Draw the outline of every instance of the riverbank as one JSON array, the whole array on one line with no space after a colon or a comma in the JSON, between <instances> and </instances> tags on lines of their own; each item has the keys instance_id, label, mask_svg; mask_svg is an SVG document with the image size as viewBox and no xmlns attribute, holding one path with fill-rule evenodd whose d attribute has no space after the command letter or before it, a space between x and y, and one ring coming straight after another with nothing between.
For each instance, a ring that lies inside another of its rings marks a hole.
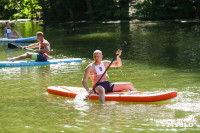
<instances>
[{"instance_id":1,"label":"riverbank","mask_svg":"<svg viewBox=\"0 0 200 133\"><path fill-rule=\"evenodd\" d=\"M41 21L43 20L38 20L24 19L19 19L15 20L0 20L0 25L2 23L11 22L9 23L22 22L27 22L31 21L36 22Z\"/></svg>"},{"instance_id":2,"label":"riverbank","mask_svg":"<svg viewBox=\"0 0 200 133\"><path fill-rule=\"evenodd\" d=\"M47 25L49 23L70 23L68 24L77 23L109 23L107 24L111 23L115 24L122 23L139 24L144 23L144 24L151 23L200 23L200 19L183 19L167 20L151 21L146 21L137 19L133 19L131 20L123 20L107 21L83 21L85 20L81 21L62 21L64 22L60 21L46 21ZM44 20L39 20L23 19L19 19L15 20L0 20L0 23L4 23L8 21L12 23L17 22L26 22L31 21L35 22L42 21Z\"/></svg>"}]
</instances>

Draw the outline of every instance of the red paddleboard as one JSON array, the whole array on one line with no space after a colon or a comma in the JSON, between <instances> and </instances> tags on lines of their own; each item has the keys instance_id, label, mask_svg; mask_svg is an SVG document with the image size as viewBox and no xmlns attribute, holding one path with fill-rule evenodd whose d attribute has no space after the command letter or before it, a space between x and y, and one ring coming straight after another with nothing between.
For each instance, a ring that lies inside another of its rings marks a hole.
<instances>
[{"instance_id":1,"label":"red paddleboard","mask_svg":"<svg viewBox=\"0 0 200 133\"><path fill-rule=\"evenodd\" d=\"M106 101L119 101L136 102L156 102L166 100L168 100L177 96L177 92L175 91L158 92L154 92L136 91L132 91L128 92L118 92L106 93L105 97ZM78 87L60 86L51 86L47 88L47 92L51 94L68 97L75 98L77 94L86 93L86 91L84 88ZM91 94L89 98L91 100L98 100L98 95L96 94Z\"/></svg>"},{"instance_id":2,"label":"red paddleboard","mask_svg":"<svg viewBox=\"0 0 200 133\"><path fill-rule=\"evenodd\" d=\"M157 92L136 91L131 91L129 92L116 92L106 93L105 97L106 101L119 101L136 102L156 102L166 100L173 98L177 96L177 92L175 91ZM75 98L77 94L86 93L86 90L83 88L79 87L61 86L50 86L47 88L47 92L51 94L68 97ZM94 100L98 100L98 96L99 97L97 94L91 94L89 98L89 99Z\"/></svg>"}]
</instances>

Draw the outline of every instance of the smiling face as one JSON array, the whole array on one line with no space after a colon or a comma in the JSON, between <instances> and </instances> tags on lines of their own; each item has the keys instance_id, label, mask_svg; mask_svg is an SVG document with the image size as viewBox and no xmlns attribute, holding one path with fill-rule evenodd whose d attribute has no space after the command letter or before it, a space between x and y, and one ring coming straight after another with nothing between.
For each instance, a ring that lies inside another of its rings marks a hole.
<instances>
[{"instance_id":1,"label":"smiling face","mask_svg":"<svg viewBox=\"0 0 200 133\"><path fill-rule=\"evenodd\" d=\"M96 50L95 52L94 50L93 56L95 64L100 64L103 57L102 52L100 50Z\"/></svg>"}]
</instances>

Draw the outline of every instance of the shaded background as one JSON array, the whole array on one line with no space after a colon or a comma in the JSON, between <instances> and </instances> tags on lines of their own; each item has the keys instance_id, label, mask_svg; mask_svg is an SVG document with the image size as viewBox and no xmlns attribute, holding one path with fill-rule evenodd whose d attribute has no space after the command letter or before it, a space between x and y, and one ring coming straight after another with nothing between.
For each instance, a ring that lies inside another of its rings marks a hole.
<instances>
[{"instance_id":1,"label":"shaded background","mask_svg":"<svg viewBox=\"0 0 200 133\"><path fill-rule=\"evenodd\" d=\"M40 19L44 20L45 22L50 21L59 21L82 20L123 20L136 19L149 20L184 19L194 19L199 18L200 14L200 0L56 0L58 1L50 0L1 0L0 5L0 19L17 19L21 18Z\"/></svg>"}]
</instances>

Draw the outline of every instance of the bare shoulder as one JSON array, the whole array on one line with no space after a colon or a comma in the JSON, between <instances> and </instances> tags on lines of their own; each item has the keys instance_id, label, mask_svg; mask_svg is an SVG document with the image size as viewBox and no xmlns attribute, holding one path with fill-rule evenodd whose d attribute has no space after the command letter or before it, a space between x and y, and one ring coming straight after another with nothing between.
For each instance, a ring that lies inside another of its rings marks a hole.
<instances>
[{"instance_id":1,"label":"bare shoulder","mask_svg":"<svg viewBox=\"0 0 200 133\"><path fill-rule=\"evenodd\" d=\"M48 41L44 39L43 44L46 45L50 45Z\"/></svg>"},{"instance_id":2,"label":"bare shoulder","mask_svg":"<svg viewBox=\"0 0 200 133\"><path fill-rule=\"evenodd\" d=\"M85 70L90 71L91 71L93 67L93 63L90 63L86 68Z\"/></svg>"},{"instance_id":3,"label":"bare shoulder","mask_svg":"<svg viewBox=\"0 0 200 133\"><path fill-rule=\"evenodd\" d=\"M110 63L112 61L107 60L102 61L102 63L107 67Z\"/></svg>"}]
</instances>

